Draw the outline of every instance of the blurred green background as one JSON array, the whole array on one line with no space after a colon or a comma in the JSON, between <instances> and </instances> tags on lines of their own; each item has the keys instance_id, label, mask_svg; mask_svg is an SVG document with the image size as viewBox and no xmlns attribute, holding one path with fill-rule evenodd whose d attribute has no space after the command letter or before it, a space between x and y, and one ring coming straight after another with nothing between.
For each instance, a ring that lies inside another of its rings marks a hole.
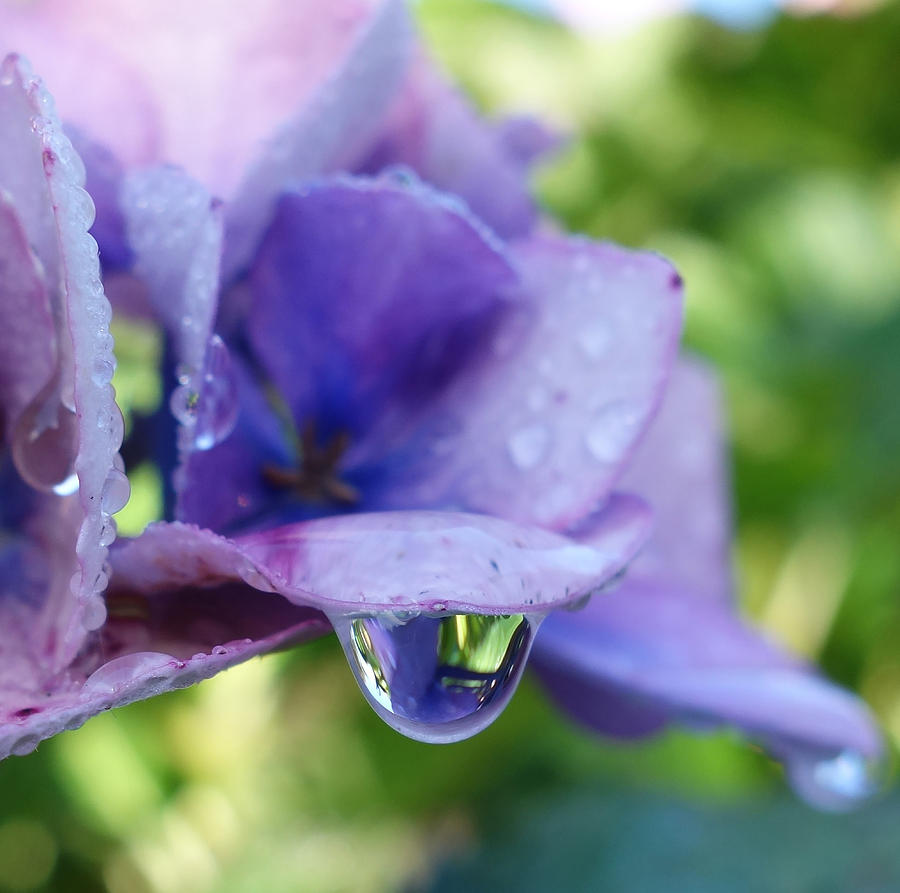
<instances>
[{"instance_id":1,"label":"blurred green background","mask_svg":"<svg viewBox=\"0 0 900 893\"><path fill-rule=\"evenodd\" d=\"M890 3L853 17L778 18L755 30L731 32L701 18L675 17L614 38L576 36L557 25L478 0L425 0L417 10L431 45L481 107L492 113L534 112L571 136L567 148L535 178L541 201L567 228L666 253L688 282L687 343L716 362L724 375L734 442L738 568L744 607L765 629L870 701L895 745L900 741L900 38L900 4ZM97 891L116 893L467 891L817 891L892 891L900 888L900 798L889 792L855 816L820 816L792 800L775 765L729 732L697 738L677 731L636 747L602 743L567 725L527 680L500 721L476 739L444 748L417 744L392 733L365 704L335 642L324 641L240 667L196 688L108 714L42 745L34 755L0 763L0 890ZM142 471L124 528L155 510L153 481ZM130 403L159 399L129 378L126 354L118 385ZM123 333L133 356L152 355L154 345Z\"/></svg>"}]
</instances>

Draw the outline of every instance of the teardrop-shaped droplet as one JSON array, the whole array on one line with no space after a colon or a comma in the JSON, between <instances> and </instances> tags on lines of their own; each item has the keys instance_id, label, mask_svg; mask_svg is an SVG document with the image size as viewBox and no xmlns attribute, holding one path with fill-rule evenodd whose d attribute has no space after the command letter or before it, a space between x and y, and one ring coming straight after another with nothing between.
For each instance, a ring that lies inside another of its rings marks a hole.
<instances>
[{"instance_id":1,"label":"teardrop-shaped droplet","mask_svg":"<svg viewBox=\"0 0 900 893\"><path fill-rule=\"evenodd\" d=\"M12 438L12 458L18 472L25 482L36 489L48 492L65 485L73 475L78 439L76 415L60 403L54 394L49 394L45 388L21 414L15 426Z\"/></svg>"},{"instance_id":2,"label":"teardrop-shaped droplet","mask_svg":"<svg viewBox=\"0 0 900 893\"><path fill-rule=\"evenodd\" d=\"M103 512L110 515L118 512L126 506L130 496L130 484L126 475L116 468L112 468L109 472L103 486L101 497L101 508Z\"/></svg>"},{"instance_id":3,"label":"teardrop-shaped droplet","mask_svg":"<svg viewBox=\"0 0 900 893\"><path fill-rule=\"evenodd\" d=\"M161 678L173 666L177 664L177 659L165 653L155 652L137 652L113 659L96 670L85 682L83 688L83 693L111 694L127 684L139 678L151 683L154 671L158 671Z\"/></svg>"},{"instance_id":4,"label":"teardrop-shaped droplet","mask_svg":"<svg viewBox=\"0 0 900 893\"><path fill-rule=\"evenodd\" d=\"M195 424L199 399L199 393L188 384L184 383L176 387L170 398L170 408L177 421L182 425L191 426Z\"/></svg>"},{"instance_id":5,"label":"teardrop-shaped droplet","mask_svg":"<svg viewBox=\"0 0 900 893\"><path fill-rule=\"evenodd\" d=\"M208 345L200 398L197 406L194 445L199 450L208 450L224 440L233 430L237 420L239 407L237 386L229 353L225 345L219 336L213 335Z\"/></svg>"},{"instance_id":6,"label":"teardrop-shaped droplet","mask_svg":"<svg viewBox=\"0 0 900 893\"><path fill-rule=\"evenodd\" d=\"M516 688L529 653L539 619L523 615L480 615L476 614L422 615L383 614L350 618L331 618L358 682L375 710L387 723L410 738L437 743L460 741L482 730L498 716Z\"/></svg>"},{"instance_id":7,"label":"teardrop-shaped droplet","mask_svg":"<svg viewBox=\"0 0 900 893\"><path fill-rule=\"evenodd\" d=\"M846 750L834 755L824 757L820 754L801 753L793 756L788 760L786 769L789 782L797 795L815 808L830 812L847 812L859 806L876 793L883 785L883 767L880 760L867 757L855 750Z\"/></svg>"}]
</instances>

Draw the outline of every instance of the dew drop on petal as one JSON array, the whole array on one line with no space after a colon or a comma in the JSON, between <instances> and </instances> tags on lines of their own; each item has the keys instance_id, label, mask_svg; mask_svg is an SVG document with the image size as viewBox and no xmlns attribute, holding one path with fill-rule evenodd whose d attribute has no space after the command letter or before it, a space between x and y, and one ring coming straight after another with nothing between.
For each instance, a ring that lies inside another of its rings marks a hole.
<instances>
[{"instance_id":1,"label":"dew drop on petal","mask_svg":"<svg viewBox=\"0 0 900 893\"><path fill-rule=\"evenodd\" d=\"M609 347L612 341L612 336L609 329L603 323L595 322L580 332L577 337L578 343L584 355L591 360L600 359Z\"/></svg>"},{"instance_id":2,"label":"dew drop on petal","mask_svg":"<svg viewBox=\"0 0 900 893\"><path fill-rule=\"evenodd\" d=\"M880 760L869 758L854 750L844 750L838 754L824 757L820 754L798 753L788 759L786 769L788 780L795 793L813 807L830 812L845 812L854 809L878 792L882 785L883 766Z\"/></svg>"},{"instance_id":3,"label":"dew drop on petal","mask_svg":"<svg viewBox=\"0 0 900 893\"><path fill-rule=\"evenodd\" d=\"M541 423L524 427L514 432L507 441L507 447L511 460L516 467L522 470L528 470L538 465L545 455L549 444L550 436L548 428Z\"/></svg>"},{"instance_id":4,"label":"dew drop on petal","mask_svg":"<svg viewBox=\"0 0 900 893\"><path fill-rule=\"evenodd\" d=\"M101 497L101 508L103 512L110 515L118 512L125 507L130 496L130 486L127 476L117 468L112 468L108 474L103 486Z\"/></svg>"},{"instance_id":5,"label":"dew drop on petal","mask_svg":"<svg viewBox=\"0 0 900 893\"><path fill-rule=\"evenodd\" d=\"M99 542L100 546L105 547L110 545L115 541L117 534L117 525L115 520L111 517L104 517L102 523L99 536Z\"/></svg>"},{"instance_id":6,"label":"dew drop on petal","mask_svg":"<svg viewBox=\"0 0 900 893\"><path fill-rule=\"evenodd\" d=\"M107 611L105 602L102 596L98 594L90 598L83 604L81 616L81 620L82 624L86 630L91 631L98 629L105 623L107 615ZM102 592L108 580L104 579L99 591Z\"/></svg>"},{"instance_id":7,"label":"dew drop on petal","mask_svg":"<svg viewBox=\"0 0 900 893\"><path fill-rule=\"evenodd\" d=\"M209 341L203 378L201 395L196 413L194 437L194 445L199 450L208 450L224 440L232 431L237 421L239 406L237 385L228 351L220 337L215 334Z\"/></svg>"},{"instance_id":8,"label":"dew drop on petal","mask_svg":"<svg viewBox=\"0 0 900 893\"><path fill-rule=\"evenodd\" d=\"M540 618L520 614L502 615L453 614L440 615L386 613L364 616L331 618L354 675L371 705L387 723L410 738L436 743L459 741L481 731L499 715L513 693L522 674Z\"/></svg>"},{"instance_id":9,"label":"dew drop on petal","mask_svg":"<svg viewBox=\"0 0 900 893\"><path fill-rule=\"evenodd\" d=\"M134 680L145 676L155 670L164 670L176 662L176 658L168 654L157 652L138 652L120 657L106 663L88 677L83 686L83 693L111 694Z\"/></svg>"},{"instance_id":10,"label":"dew drop on petal","mask_svg":"<svg viewBox=\"0 0 900 893\"><path fill-rule=\"evenodd\" d=\"M184 426L193 425L196 419L199 394L187 384L180 384L172 393L170 400L170 408L177 421Z\"/></svg>"},{"instance_id":11,"label":"dew drop on petal","mask_svg":"<svg viewBox=\"0 0 900 893\"><path fill-rule=\"evenodd\" d=\"M20 415L12 435L12 458L17 470L25 482L35 489L46 491L52 491L68 482L73 475L78 440L76 415L52 397L49 403L46 391L42 391Z\"/></svg>"},{"instance_id":12,"label":"dew drop on petal","mask_svg":"<svg viewBox=\"0 0 900 893\"><path fill-rule=\"evenodd\" d=\"M603 407L594 414L585 434L585 444L589 452L598 462L619 462L637 432L639 418L627 404L615 402Z\"/></svg>"}]
</instances>

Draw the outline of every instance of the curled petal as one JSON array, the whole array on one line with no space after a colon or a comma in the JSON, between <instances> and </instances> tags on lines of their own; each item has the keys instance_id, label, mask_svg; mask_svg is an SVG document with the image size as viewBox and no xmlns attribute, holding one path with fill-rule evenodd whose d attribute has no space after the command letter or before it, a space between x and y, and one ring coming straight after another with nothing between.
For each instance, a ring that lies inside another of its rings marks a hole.
<instances>
[{"instance_id":1,"label":"curled petal","mask_svg":"<svg viewBox=\"0 0 900 893\"><path fill-rule=\"evenodd\" d=\"M0 756L31 751L42 738L79 725L101 710L192 683L257 654L329 632L332 623L358 614L397 617L399 612L506 614L527 613L537 616L603 585L636 553L648 530L648 512L640 501L624 496L615 498L608 521L599 524L595 547L583 546L558 535L479 516L410 513L364 514L307 522L233 541L180 522L151 524L141 536L113 550L108 620L91 648L85 648L64 676L42 692L9 688L0 702Z\"/></svg>"},{"instance_id":2,"label":"curled petal","mask_svg":"<svg viewBox=\"0 0 900 893\"><path fill-rule=\"evenodd\" d=\"M570 615L554 614L542 625L532 660L557 700L577 719L606 734L635 734L653 731L669 720L705 725L735 725L760 741L772 743L777 754L785 753L784 743L832 755L849 750L871 757L881 753L881 739L871 715L860 700L818 676L740 622L727 605L670 587L628 580L612 595L596 599L582 612Z\"/></svg>"},{"instance_id":3,"label":"curled petal","mask_svg":"<svg viewBox=\"0 0 900 893\"><path fill-rule=\"evenodd\" d=\"M738 727L763 743L801 779L795 786L807 799L832 808L840 798L845 807L869 791L858 772L843 795L812 794L811 767L825 758L827 772L848 772L881 754L881 739L870 713L859 699L827 681L745 625L736 615L731 600L731 571L727 551L729 516L717 390L709 372L696 361L681 361L658 417L623 479L654 505L656 526L648 544L614 594L594 601L579 613L553 613L542 626L533 650L533 665L555 700L580 723L603 733L627 738L654 733L673 720L700 726L728 725ZM575 534L589 543L593 534L588 527ZM841 758L844 767L829 768L826 761Z\"/></svg>"},{"instance_id":4,"label":"curled petal","mask_svg":"<svg viewBox=\"0 0 900 893\"><path fill-rule=\"evenodd\" d=\"M591 593L618 573L637 551L647 534L649 518L643 503L625 496L614 499L616 523L607 525L592 546L580 545L560 535L483 516L436 512L392 512L349 515L312 520L230 540L185 524L151 525L143 535L120 550L115 558L116 584L127 589L157 591L243 579L258 587L277 592L292 602L329 612L386 611L408 610L486 614L549 610Z\"/></svg>"},{"instance_id":5,"label":"curled petal","mask_svg":"<svg viewBox=\"0 0 900 893\"><path fill-rule=\"evenodd\" d=\"M93 221L93 204L83 188L84 168L57 120L51 98L21 59L10 55L0 67L0 189L4 190L4 202L14 209L28 242L41 264L56 342L55 371L49 383L22 413L15 431L4 433L24 479L45 489L55 486L57 495L78 490L77 497L29 497L36 517L34 539L49 557L45 565L50 577L40 594L42 618L39 651L47 673L60 669L74 655L88 630L96 628L103 619L102 593L108 579L104 568L107 547L115 535L111 516L127 500L127 482L114 461L122 436L122 423L110 382L115 367L108 327L110 310L100 283L96 244L87 231ZM45 479L53 457L72 457L73 475L63 481ZM14 637L9 650L28 647ZM39 457L43 467L21 467ZM32 448L17 449L23 438ZM74 553L78 564L65 557Z\"/></svg>"}]
</instances>

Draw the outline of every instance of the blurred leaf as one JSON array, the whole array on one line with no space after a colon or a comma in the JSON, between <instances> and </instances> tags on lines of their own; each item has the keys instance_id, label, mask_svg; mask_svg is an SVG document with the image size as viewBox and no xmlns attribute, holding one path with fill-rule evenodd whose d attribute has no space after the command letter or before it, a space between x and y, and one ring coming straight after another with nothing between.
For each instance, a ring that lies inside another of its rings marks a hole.
<instances>
[{"instance_id":1,"label":"blurred leaf","mask_svg":"<svg viewBox=\"0 0 900 893\"><path fill-rule=\"evenodd\" d=\"M785 801L727 809L712 809L593 789L531 805L530 809L488 829L479 849L465 858L444 866L428 893L479 893L513 888L519 893L622 891L633 893L828 893L888 893L900 887L900 852L896 845L896 829L900 823L900 799L889 800L856 815L839 817L816 814L796 803Z\"/></svg>"}]
</instances>

